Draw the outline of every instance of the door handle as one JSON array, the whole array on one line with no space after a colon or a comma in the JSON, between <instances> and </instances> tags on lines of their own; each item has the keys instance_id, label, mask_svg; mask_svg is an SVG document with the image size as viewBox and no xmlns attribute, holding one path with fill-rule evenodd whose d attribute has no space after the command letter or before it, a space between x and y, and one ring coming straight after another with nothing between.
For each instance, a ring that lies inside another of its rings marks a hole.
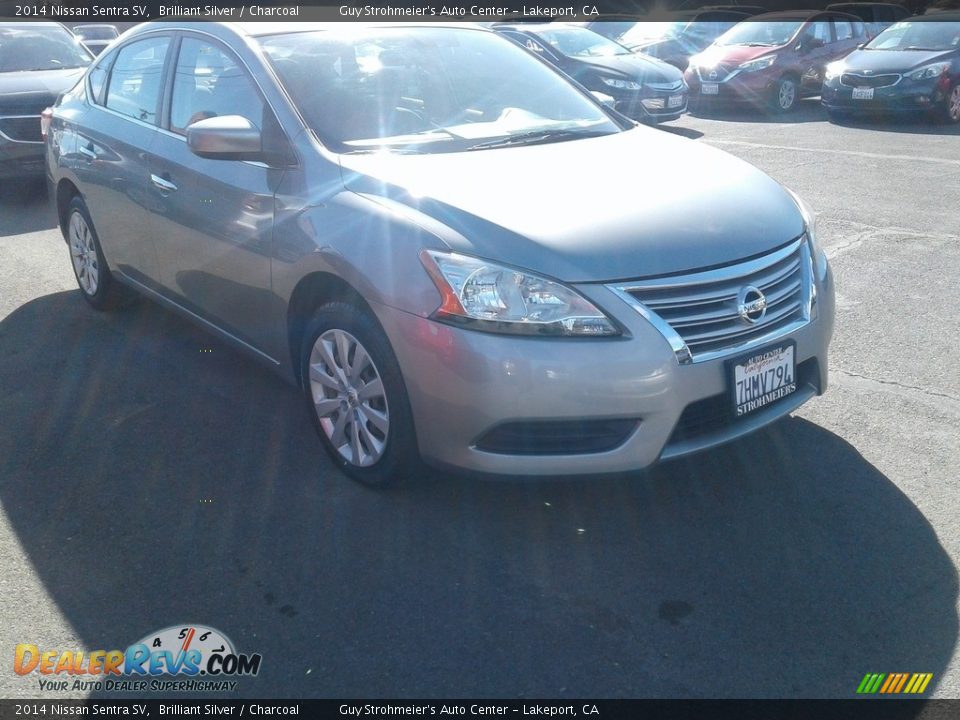
<instances>
[{"instance_id":1,"label":"door handle","mask_svg":"<svg viewBox=\"0 0 960 720\"><path fill-rule=\"evenodd\" d=\"M97 156L92 144L86 145L80 145L78 152L89 161L96 160Z\"/></svg>"},{"instance_id":2,"label":"door handle","mask_svg":"<svg viewBox=\"0 0 960 720\"><path fill-rule=\"evenodd\" d=\"M174 192L178 190L178 187L173 183L155 174L151 174L150 178L153 185L164 192Z\"/></svg>"}]
</instances>

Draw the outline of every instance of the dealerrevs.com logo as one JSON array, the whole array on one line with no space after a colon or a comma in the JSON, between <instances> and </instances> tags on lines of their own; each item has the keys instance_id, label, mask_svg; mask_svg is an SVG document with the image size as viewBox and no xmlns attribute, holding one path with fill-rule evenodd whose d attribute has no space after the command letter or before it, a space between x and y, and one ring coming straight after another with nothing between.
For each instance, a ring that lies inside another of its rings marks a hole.
<instances>
[{"instance_id":1,"label":"dealerrevs.com logo","mask_svg":"<svg viewBox=\"0 0 960 720\"><path fill-rule=\"evenodd\" d=\"M211 627L185 624L166 628L150 634L123 650L98 650L91 652L52 649L42 650L36 645L25 643L16 645L14 657L14 672L22 676L38 675L39 689L43 691L126 691L134 692L155 691L233 691L237 689L237 677L258 675L262 655L238 653L233 644L223 633Z\"/></svg>"}]
</instances>

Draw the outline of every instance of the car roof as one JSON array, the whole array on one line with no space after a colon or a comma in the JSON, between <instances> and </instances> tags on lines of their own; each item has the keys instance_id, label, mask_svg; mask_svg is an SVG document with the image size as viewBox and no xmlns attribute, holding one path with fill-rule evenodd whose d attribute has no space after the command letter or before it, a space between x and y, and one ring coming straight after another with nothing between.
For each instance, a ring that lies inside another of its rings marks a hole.
<instances>
[{"instance_id":1,"label":"car roof","mask_svg":"<svg viewBox=\"0 0 960 720\"><path fill-rule=\"evenodd\" d=\"M457 28L468 29L480 32L491 32L486 28L475 23L465 22L444 22L430 21L418 22L400 20L391 22L373 22L360 24L344 22L301 22L279 21L245 22L202 22L202 30L221 38L231 35L235 37L255 37L320 31L377 28L426 28ZM172 19L146 22L136 26L129 31L129 37L157 30L198 30L198 24L188 19L178 20Z\"/></svg>"}]
</instances>

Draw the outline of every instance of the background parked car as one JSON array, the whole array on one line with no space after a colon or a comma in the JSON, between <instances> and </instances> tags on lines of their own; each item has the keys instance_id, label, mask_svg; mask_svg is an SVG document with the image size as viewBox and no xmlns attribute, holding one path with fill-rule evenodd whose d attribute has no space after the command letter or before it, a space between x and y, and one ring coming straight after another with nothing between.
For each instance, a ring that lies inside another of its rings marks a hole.
<instances>
[{"instance_id":1,"label":"background parked car","mask_svg":"<svg viewBox=\"0 0 960 720\"><path fill-rule=\"evenodd\" d=\"M868 43L845 58L828 66L821 100L833 119L848 114L875 112L916 114L933 112L942 120L954 123L960 122L960 12L943 12L911 18L893 25Z\"/></svg>"},{"instance_id":2,"label":"background parked car","mask_svg":"<svg viewBox=\"0 0 960 720\"><path fill-rule=\"evenodd\" d=\"M686 69L690 57L706 48L718 37L742 21L750 17L751 13L731 10L698 10L671 14L669 19L635 22L620 31L613 39L636 52L641 52L669 63L682 71Z\"/></svg>"},{"instance_id":3,"label":"background parked car","mask_svg":"<svg viewBox=\"0 0 960 720\"><path fill-rule=\"evenodd\" d=\"M493 27L496 31L522 45L561 70L591 91L602 93L613 98L613 106L618 112L638 121L653 123L676 119L686 111L688 92L681 73L677 68L653 58L632 52L627 48L585 28L565 24L551 23L547 24L503 24Z\"/></svg>"},{"instance_id":4,"label":"background parked car","mask_svg":"<svg viewBox=\"0 0 960 720\"><path fill-rule=\"evenodd\" d=\"M0 179L15 177L41 177L43 173L44 146L41 137L40 115L43 110L54 104L59 94L75 85L93 57L73 34L60 24L51 22L0 23Z\"/></svg>"},{"instance_id":5,"label":"background parked car","mask_svg":"<svg viewBox=\"0 0 960 720\"><path fill-rule=\"evenodd\" d=\"M75 35L77 35L90 51L95 55L99 55L111 41L120 36L116 26L107 24L83 24L81 25L75 25L72 29Z\"/></svg>"},{"instance_id":6,"label":"background parked car","mask_svg":"<svg viewBox=\"0 0 960 720\"><path fill-rule=\"evenodd\" d=\"M694 105L714 100L739 101L767 107L777 112L788 112L802 96L820 95L824 71L827 64L846 55L867 39L863 22L854 16L841 13L808 10L763 14L744 21L723 35L704 51L692 58L685 75Z\"/></svg>"},{"instance_id":7,"label":"background parked car","mask_svg":"<svg viewBox=\"0 0 960 720\"><path fill-rule=\"evenodd\" d=\"M873 38L891 25L910 16L910 12L904 6L888 3L865 3L839 3L828 5L827 10L847 13L858 17L864 21L868 37Z\"/></svg>"}]
</instances>

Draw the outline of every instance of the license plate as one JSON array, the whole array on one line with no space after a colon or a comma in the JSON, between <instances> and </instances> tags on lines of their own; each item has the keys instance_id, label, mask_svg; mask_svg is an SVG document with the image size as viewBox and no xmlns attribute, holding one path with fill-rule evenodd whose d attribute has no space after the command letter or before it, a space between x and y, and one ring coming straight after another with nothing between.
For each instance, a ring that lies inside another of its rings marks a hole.
<instances>
[{"instance_id":1,"label":"license plate","mask_svg":"<svg viewBox=\"0 0 960 720\"><path fill-rule=\"evenodd\" d=\"M872 100L874 96L874 88L870 88L854 87L852 93L852 98L855 100Z\"/></svg>"},{"instance_id":2,"label":"license plate","mask_svg":"<svg viewBox=\"0 0 960 720\"><path fill-rule=\"evenodd\" d=\"M760 409L796 391L795 345L791 343L759 350L739 359L732 361L730 378L735 416L740 417Z\"/></svg>"},{"instance_id":3,"label":"license plate","mask_svg":"<svg viewBox=\"0 0 960 720\"><path fill-rule=\"evenodd\" d=\"M719 91L719 83L702 83L701 86L701 94L708 95L718 95Z\"/></svg>"},{"instance_id":4,"label":"license plate","mask_svg":"<svg viewBox=\"0 0 960 720\"><path fill-rule=\"evenodd\" d=\"M683 103L684 99L683 95L675 95L669 97L668 102L668 108L673 108L680 107Z\"/></svg>"}]
</instances>

